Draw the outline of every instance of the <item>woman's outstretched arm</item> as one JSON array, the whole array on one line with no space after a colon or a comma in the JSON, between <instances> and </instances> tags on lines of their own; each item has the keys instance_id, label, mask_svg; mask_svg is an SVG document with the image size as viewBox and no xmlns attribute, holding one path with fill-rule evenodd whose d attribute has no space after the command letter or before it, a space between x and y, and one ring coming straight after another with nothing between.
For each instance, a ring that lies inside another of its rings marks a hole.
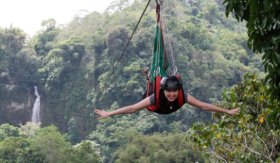
<instances>
[{"instance_id":1,"label":"woman's outstretched arm","mask_svg":"<svg viewBox=\"0 0 280 163\"><path fill-rule=\"evenodd\" d=\"M103 111L105 110L96 109L95 112L97 114L101 117L98 118L101 119L116 115L121 114L128 114L133 113L145 108L146 107L151 105L149 97L146 98L139 102L135 104L131 105L115 110L111 112Z\"/></svg>"},{"instance_id":2,"label":"woman's outstretched arm","mask_svg":"<svg viewBox=\"0 0 280 163\"><path fill-rule=\"evenodd\" d=\"M187 96L187 100L188 104L192 105L193 106L197 107L206 111L210 111L217 112L225 113L230 115L234 115L239 114L239 110L238 108L230 110L225 109L214 105L212 104L206 103L199 100L189 94Z\"/></svg>"}]
</instances>

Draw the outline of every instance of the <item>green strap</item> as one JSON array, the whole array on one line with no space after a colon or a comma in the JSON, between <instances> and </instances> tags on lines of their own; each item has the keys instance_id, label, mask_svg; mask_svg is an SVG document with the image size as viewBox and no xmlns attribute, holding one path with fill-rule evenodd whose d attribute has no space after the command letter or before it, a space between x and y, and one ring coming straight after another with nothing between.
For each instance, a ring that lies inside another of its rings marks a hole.
<instances>
[{"instance_id":1,"label":"green strap","mask_svg":"<svg viewBox=\"0 0 280 163\"><path fill-rule=\"evenodd\" d=\"M157 75L164 77L162 76L167 76L166 70L168 67L168 63L167 58L165 54L164 48L164 44L162 32L161 28L157 25L156 30L156 32L154 42L154 46L153 59L152 68L150 76L150 80L152 83Z\"/></svg>"}]
</instances>

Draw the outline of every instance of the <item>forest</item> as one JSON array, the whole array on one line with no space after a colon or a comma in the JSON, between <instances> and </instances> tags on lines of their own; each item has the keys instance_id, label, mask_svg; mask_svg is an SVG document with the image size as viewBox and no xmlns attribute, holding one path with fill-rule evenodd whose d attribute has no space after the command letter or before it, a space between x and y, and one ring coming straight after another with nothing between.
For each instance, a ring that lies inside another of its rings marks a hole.
<instances>
[{"instance_id":1,"label":"forest","mask_svg":"<svg viewBox=\"0 0 280 163\"><path fill-rule=\"evenodd\" d=\"M229 162L280 162L280 22L279 1L263 2L256 3L252 0L243 1L223 0L180 0L164 1L161 7L161 17L164 24L164 34L172 49L177 67L187 92L199 99L228 109L240 108L240 113L234 116L204 111L186 104L177 112L167 115L162 115L144 110L133 114L116 116L100 120L94 112L95 108L110 111L132 104L142 99L146 85L146 79L141 70L151 67L156 24L156 2L151 1L124 54L120 57L147 3L143 0L115 0L104 13L93 12L83 16L77 14L70 23L60 27L53 18L42 20L42 29L30 38L22 29L12 27L0 29L0 162L7 163L53 162L86 163L112 162L121 163L150 163ZM40 95L40 123L31 123L32 107L36 98L34 86L36 86Z\"/></svg>"}]
</instances>

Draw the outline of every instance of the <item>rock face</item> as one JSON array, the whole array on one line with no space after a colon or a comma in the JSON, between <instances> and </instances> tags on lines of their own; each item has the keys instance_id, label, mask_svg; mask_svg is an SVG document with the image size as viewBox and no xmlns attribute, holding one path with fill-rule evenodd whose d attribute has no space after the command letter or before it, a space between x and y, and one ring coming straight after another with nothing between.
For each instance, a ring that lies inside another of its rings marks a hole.
<instances>
[{"instance_id":1,"label":"rock face","mask_svg":"<svg viewBox=\"0 0 280 163\"><path fill-rule=\"evenodd\" d=\"M0 98L0 123L9 123L13 125L25 124L27 122L31 120L32 108L33 103L35 99L34 93L31 93L34 91L32 87L28 88L25 88L14 85L7 85L4 87L2 87Z\"/></svg>"}]
</instances>

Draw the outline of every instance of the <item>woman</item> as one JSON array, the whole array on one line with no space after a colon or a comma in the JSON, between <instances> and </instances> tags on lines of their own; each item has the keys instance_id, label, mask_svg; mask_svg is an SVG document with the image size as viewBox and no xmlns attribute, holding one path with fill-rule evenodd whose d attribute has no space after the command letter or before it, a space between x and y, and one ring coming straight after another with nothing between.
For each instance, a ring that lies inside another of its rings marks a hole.
<instances>
[{"instance_id":1,"label":"woman","mask_svg":"<svg viewBox=\"0 0 280 163\"><path fill-rule=\"evenodd\" d=\"M157 97L156 99L154 93L150 96L135 104L124 107L111 112L109 112L102 110L96 109L95 112L96 113L100 116L99 119L110 117L115 115L124 114L128 114L136 112L148 107L157 105L156 110L152 110L154 111L161 114L168 114L177 110L182 107L178 103L178 96L180 97L181 90L183 89L180 81L177 77L173 76L169 77L166 77L162 78L160 85L160 90L158 99L160 103L156 103ZM233 115L239 114L239 110L238 108L236 109L228 110L211 104L203 102L195 98L189 94L185 94L183 93L184 102L201 109L207 111L226 113L226 114Z\"/></svg>"}]
</instances>

